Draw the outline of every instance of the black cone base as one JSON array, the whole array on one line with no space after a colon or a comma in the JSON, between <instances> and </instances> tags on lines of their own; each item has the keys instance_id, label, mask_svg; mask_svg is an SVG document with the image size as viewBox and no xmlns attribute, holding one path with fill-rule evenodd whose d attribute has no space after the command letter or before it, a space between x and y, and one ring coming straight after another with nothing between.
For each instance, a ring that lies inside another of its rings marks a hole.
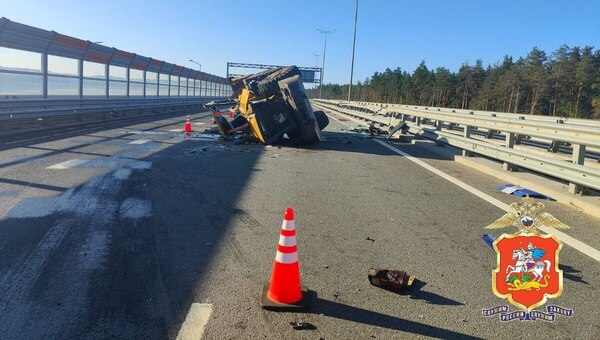
<instances>
[{"instance_id":1,"label":"black cone base","mask_svg":"<svg viewBox=\"0 0 600 340\"><path fill-rule=\"evenodd\" d=\"M268 283L264 285L262 294L261 303L261 307L264 309L276 311L299 311L306 310L310 307L311 303L311 296L312 291L309 291L305 286L301 286L301 290L302 298L298 301L294 303L288 304L279 303L271 300L268 296L268 293L270 284Z\"/></svg>"}]
</instances>

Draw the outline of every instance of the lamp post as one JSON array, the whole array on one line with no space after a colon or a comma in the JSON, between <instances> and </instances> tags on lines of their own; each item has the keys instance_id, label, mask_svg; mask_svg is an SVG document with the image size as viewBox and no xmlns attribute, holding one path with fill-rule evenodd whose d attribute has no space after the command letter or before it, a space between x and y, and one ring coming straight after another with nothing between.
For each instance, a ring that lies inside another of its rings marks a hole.
<instances>
[{"instance_id":1,"label":"lamp post","mask_svg":"<svg viewBox=\"0 0 600 340\"><path fill-rule=\"evenodd\" d=\"M316 29L320 33L324 35L324 43L323 58L321 74L320 87L319 96L322 100L322 93L324 76L325 60L326 55L327 35L333 33L337 30L336 29L332 30L328 30Z\"/></svg>"},{"instance_id":2,"label":"lamp post","mask_svg":"<svg viewBox=\"0 0 600 340\"><path fill-rule=\"evenodd\" d=\"M316 61L315 68L318 68L318 60L320 55L321 57L321 54L312 53L312 55L316 57Z\"/></svg>"},{"instance_id":3,"label":"lamp post","mask_svg":"<svg viewBox=\"0 0 600 340\"><path fill-rule=\"evenodd\" d=\"M193 63L198 65L199 67L199 71L201 71L201 64L191 59L189 61Z\"/></svg>"},{"instance_id":4,"label":"lamp post","mask_svg":"<svg viewBox=\"0 0 600 340\"><path fill-rule=\"evenodd\" d=\"M349 87L348 100L350 103L351 99L352 92L353 72L355 56L356 31L357 25L358 5L358 0L356 0L355 9L354 29L353 44L352 50L351 67L350 80Z\"/></svg>"},{"instance_id":5,"label":"lamp post","mask_svg":"<svg viewBox=\"0 0 600 340\"><path fill-rule=\"evenodd\" d=\"M311 53L312 55L316 57L315 69L316 67L318 70L318 62L320 54L315 53ZM312 97L310 98L314 98L316 94L316 88L312 88L310 92Z\"/></svg>"}]
</instances>

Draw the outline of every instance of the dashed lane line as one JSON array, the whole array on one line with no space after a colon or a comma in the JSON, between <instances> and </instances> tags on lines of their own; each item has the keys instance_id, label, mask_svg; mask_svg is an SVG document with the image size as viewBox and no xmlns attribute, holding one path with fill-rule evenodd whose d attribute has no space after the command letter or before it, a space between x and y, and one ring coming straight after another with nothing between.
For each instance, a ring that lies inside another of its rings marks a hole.
<instances>
[{"instance_id":1,"label":"dashed lane line","mask_svg":"<svg viewBox=\"0 0 600 340\"><path fill-rule=\"evenodd\" d=\"M204 333L205 328L212 312L212 304L193 303L190 308L185 320L181 327L176 339L179 340L193 340L201 339Z\"/></svg>"},{"instance_id":2,"label":"dashed lane line","mask_svg":"<svg viewBox=\"0 0 600 340\"><path fill-rule=\"evenodd\" d=\"M146 139L138 139L140 140L135 140L131 142L127 143L130 144L139 145L144 144L150 142L150 140Z\"/></svg>"},{"instance_id":3,"label":"dashed lane line","mask_svg":"<svg viewBox=\"0 0 600 340\"><path fill-rule=\"evenodd\" d=\"M47 169L68 169L76 167L88 162L87 160L72 159L64 162L60 163L47 167Z\"/></svg>"}]
</instances>

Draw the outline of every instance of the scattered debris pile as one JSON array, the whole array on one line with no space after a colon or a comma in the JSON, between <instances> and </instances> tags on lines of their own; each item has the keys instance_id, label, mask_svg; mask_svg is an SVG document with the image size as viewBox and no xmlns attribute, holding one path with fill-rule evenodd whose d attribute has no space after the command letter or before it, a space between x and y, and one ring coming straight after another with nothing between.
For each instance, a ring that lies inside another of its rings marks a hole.
<instances>
[{"instance_id":1,"label":"scattered debris pile","mask_svg":"<svg viewBox=\"0 0 600 340\"><path fill-rule=\"evenodd\" d=\"M397 291L406 290L411 288L415 279L414 276L410 276L404 271L400 270L396 270L378 269L370 268L368 271L368 278L371 284L378 287L388 290Z\"/></svg>"}]
</instances>

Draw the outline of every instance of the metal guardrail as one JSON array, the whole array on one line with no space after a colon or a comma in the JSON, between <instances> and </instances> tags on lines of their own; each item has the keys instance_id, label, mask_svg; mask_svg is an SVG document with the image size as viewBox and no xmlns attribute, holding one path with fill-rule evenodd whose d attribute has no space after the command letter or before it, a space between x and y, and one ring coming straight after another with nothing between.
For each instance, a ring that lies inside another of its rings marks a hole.
<instances>
[{"instance_id":1,"label":"metal guardrail","mask_svg":"<svg viewBox=\"0 0 600 340\"><path fill-rule=\"evenodd\" d=\"M220 100L226 97L202 97L198 98L184 98L133 100L124 99L116 100L59 100L30 102L28 106L19 111L16 105L9 110L0 108L0 134L18 133L35 129L40 129L77 124L81 122L89 122L102 119L119 119L131 113L157 113L170 112L178 110L203 110L202 104L214 100Z\"/></svg>"},{"instance_id":2,"label":"metal guardrail","mask_svg":"<svg viewBox=\"0 0 600 340\"><path fill-rule=\"evenodd\" d=\"M224 97L201 97L199 98L182 98L160 99L140 99L136 100L128 99L108 99L90 100L86 99L62 100L42 100L16 101L9 104L0 101L0 120L10 120L35 117L44 117L56 115L81 114L88 112L95 112L104 111L108 112L128 109L137 110L155 108L166 108L185 105L199 105L208 101L221 99Z\"/></svg>"},{"instance_id":3,"label":"metal guardrail","mask_svg":"<svg viewBox=\"0 0 600 340\"><path fill-rule=\"evenodd\" d=\"M407 122L411 132L463 149L463 156L475 153L504 162L504 168L509 171L515 167L521 167L570 182L568 190L572 193L583 193L586 188L600 190L600 170L584 165L586 150L589 146L600 147L600 127L590 124L586 126L580 122L553 122L528 119L521 119L517 115L505 113L496 113L496 116L486 116L479 114L460 112L452 112L424 109L389 104L376 112L365 112L364 107L355 107L355 102L348 102L325 100L314 100L317 104L329 109L375 123L392 126L399 122ZM518 136L536 137L558 141L572 143L572 162L568 162L530 152L513 149ZM471 138L472 130L480 128L505 133L505 142L503 146ZM434 120L434 127L430 128L421 125L424 119ZM457 127L462 127L462 136L452 132ZM444 122L448 123L449 131L441 131L445 127Z\"/></svg>"},{"instance_id":4,"label":"metal guardrail","mask_svg":"<svg viewBox=\"0 0 600 340\"><path fill-rule=\"evenodd\" d=\"M600 127L600 120L595 120L554 116L533 115L521 113L512 113L488 111L450 108L420 106L396 104L375 103L371 102L352 102L353 105L361 106L376 111L386 108L392 109L401 108L419 110L435 111L445 113L454 113L475 115L480 116L495 117L519 119L523 120L544 122L553 123L561 123L573 125L592 126Z\"/></svg>"}]
</instances>

